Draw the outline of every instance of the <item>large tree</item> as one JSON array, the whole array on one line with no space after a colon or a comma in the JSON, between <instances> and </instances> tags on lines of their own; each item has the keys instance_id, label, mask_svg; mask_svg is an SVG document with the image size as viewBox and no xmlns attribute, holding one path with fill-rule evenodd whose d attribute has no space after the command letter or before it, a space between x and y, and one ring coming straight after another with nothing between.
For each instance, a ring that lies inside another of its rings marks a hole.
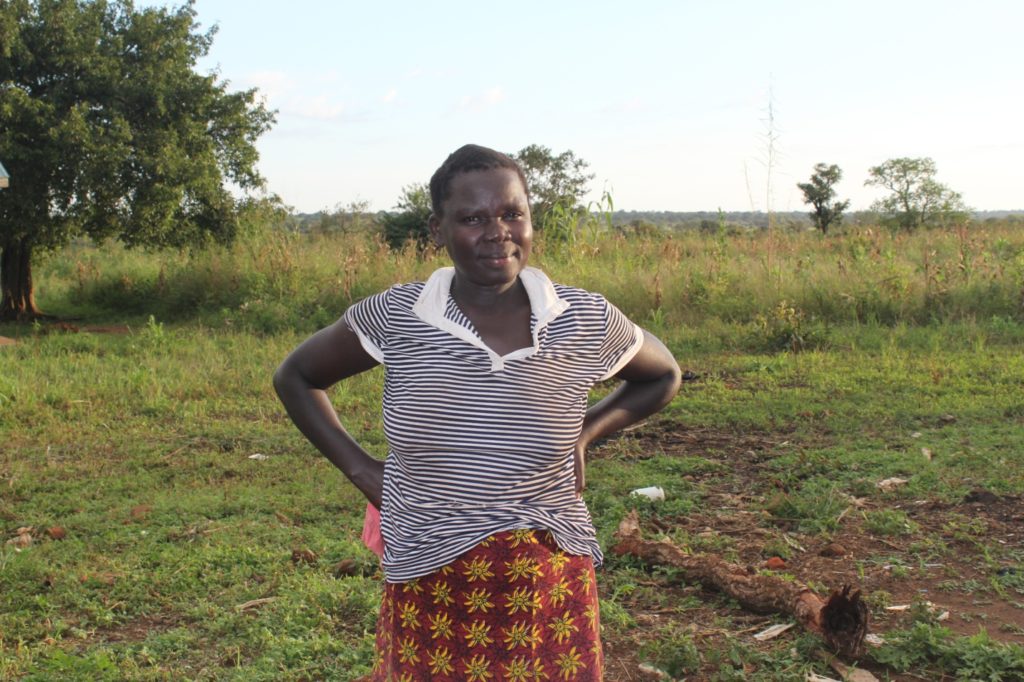
<instances>
[{"instance_id":1,"label":"large tree","mask_svg":"<svg viewBox=\"0 0 1024 682\"><path fill-rule=\"evenodd\" d=\"M85 235L96 239L117 238L129 245L174 246L197 245L209 240L228 241L235 235L241 203L225 186L229 183L245 192L260 187L255 140L272 125L274 115L257 102L255 90L233 92L215 75L196 72L196 63L211 47L214 30L200 31L191 1L179 8L135 8L130 0L5 0L0 5L0 154L12 177L11 187L0 195L0 318L24 318L38 314L33 297L31 266L33 253L62 245L74 236Z\"/></svg>"},{"instance_id":2,"label":"large tree","mask_svg":"<svg viewBox=\"0 0 1024 682\"><path fill-rule=\"evenodd\" d=\"M877 186L889 190L890 194L874 203L871 208L882 214L884 220L895 228L911 231L920 227L933 226L966 219L968 210L962 199L961 195L935 180L936 164L931 158L903 158L890 159L880 165L869 169L869 178L864 185Z\"/></svg>"},{"instance_id":3,"label":"large tree","mask_svg":"<svg viewBox=\"0 0 1024 682\"><path fill-rule=\"evenodd\" d=\"M569 150L556 154L549 148L541 145L531 144L512 155L522 167L529 186L533 222L536 227L543 228L548 212L557 205L566 210L581 209L582 200L587 191L587 184L594 176L585 172L589 164Z\"/></svg>"},{"instance_id":4,"label":"large tree","mask_svg":"<svg viewBox=\"0 0 1024 682\"><path fill-rule=\"evenodd\" d=\"M811 204L814 210L809 214L813 223L823 234L827 234L829 227L840 223L842 219L842 214L849 206L849 200L843 201L834 201L836 195L835 186L843 175L838 165L819 163L814 166L814 171L808 183L797 183L804 196L804 203Z\"/></svg>"}]
</instances>

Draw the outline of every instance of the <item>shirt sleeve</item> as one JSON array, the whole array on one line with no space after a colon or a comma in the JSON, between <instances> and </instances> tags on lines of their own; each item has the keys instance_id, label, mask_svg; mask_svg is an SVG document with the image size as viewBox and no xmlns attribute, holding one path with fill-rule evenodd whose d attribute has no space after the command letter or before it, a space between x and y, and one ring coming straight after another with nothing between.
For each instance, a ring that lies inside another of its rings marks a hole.
<instances>
[{"instance_id":1,"label":"shirt sleeve","mask_svg":"<svg viewBox=\"0 0 1024 682\"><path fill-rule=\"evenodd\" d=\"M605 300L605 335L600 352L602 366L606 369L601 377L601 381L612 377L618 372L638 353L644 342L643 330L611 303Z\"/></svg>"},{"instance_id":2,"label":"shirt sleeve","mask_svg":"<svg viewBox=\"0 0 1024 682\"><path fill-rule=\"evenodd\" d=\"M388 332L389 326L391 290L389 289L361 300L351 305L343 315L344 322L357 335L364 350L381 364L385 364L385 351L388 345Z\"/></svg>"}]
</instances>

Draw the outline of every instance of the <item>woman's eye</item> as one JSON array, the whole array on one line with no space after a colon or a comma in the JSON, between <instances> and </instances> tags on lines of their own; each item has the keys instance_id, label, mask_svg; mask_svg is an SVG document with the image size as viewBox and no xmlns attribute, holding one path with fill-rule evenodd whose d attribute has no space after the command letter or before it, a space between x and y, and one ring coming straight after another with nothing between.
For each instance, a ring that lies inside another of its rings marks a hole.
<instances>
[{"instance_id":1,"label":"woman's eye","mask_svg":"<svg viewBox=\"0 0 1024 682\"><path fill-rule=\"evenodd\" d=\"M506 220L518 220L522 218L523 214L518 211L509 211L504 214L503 218Z\"/></svg>"},{"instance_id":2,"label":"woman's eye","mask_svg":"<svg viewBox=\"0 0 1024 682\"><path fill-rule=\"evenodd\" d=\"M468 216L463 218L462 222L466 224L473 225L478 224L481 219L477 216Z\"/></svg>"}]
</instances>

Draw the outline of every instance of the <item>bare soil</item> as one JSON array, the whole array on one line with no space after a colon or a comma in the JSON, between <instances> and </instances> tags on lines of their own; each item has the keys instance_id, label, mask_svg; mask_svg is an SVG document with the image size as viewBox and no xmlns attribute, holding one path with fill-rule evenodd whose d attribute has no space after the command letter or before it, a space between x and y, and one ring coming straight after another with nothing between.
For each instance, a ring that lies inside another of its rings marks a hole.
<instances>
[{"instance_id":1,"label":"bare soil","mask_svg":"<svg viewBox=\"0 0 1024 682\"><path fill-rule=\"evenodd\" d=\"M914 500L900 507L919 528L907 535L877 537L865 528L862 512L887 506L878 499L852 499L850 513L845 514L838 530L828 537L800 533L764 511L764 502L778 484L765 466L791 438L791 433L737 432L710 428L682 429L663 423L646 425L621 437L634 442L606 443L589 454L591 459L611 456L645 458L656 452L659 456L700 457L718 462L723 470L686 476L707 492L702 510L685 516L655 516L647 520L642 530L651 537L683 528L688 534L728 536L734 562L755 569L765 569L767 542L777 543L782 532L794 545L782 571L823 592L849 584L860 590L872 606L869 632L884 638L887 631L909 626L913 608L920 609L925 601L941 623L959 635L972 635L983 629L995 640L1024 644L1024 604L1005 600L988 587L994 559L986 547L1024 548L1024 499L976 490L954 505L934 500ZM660 626L672 621L689 631L701 652L726 648L729 640L741 639L746 646L775 651L795 630L760 645L751 636L778 619L748 612L698 585L669 584L652 571L651 582L663 597L659 606L626 600L624 605L638 624L627 638L605 638L608 682L658 679L641 673L638 653L647 638L656 637ZM866 660L859 664L884 679L901 680L933 679L908 674L898 675ZM700 606L680 612L664 594L682 599L698 596ZM923 561L922 543L944 543L940 556ZM980 535L955 531L967 519L983 531ZM698 680L715 672L711 668L687 679ZM607 583L601 596L610 599ZM888 609L915 605L902 610Z\"/></svg>"}]
</instances>

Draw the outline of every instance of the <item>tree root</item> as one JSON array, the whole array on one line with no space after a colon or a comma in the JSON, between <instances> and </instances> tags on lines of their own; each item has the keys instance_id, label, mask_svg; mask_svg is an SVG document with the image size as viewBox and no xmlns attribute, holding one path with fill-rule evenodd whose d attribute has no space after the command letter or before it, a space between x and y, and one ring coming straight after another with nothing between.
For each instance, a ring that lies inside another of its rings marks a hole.
<instances>
[{"instance_id":1,"label":"tree root","mask_svg":"<svg viewBox=\"0 0 1024 682\"><path fill-rule=\"evenodd\" d=\"M623 519L615 536L618 543L611 549L615 555L633 555L652 565L669 566L680 569L686 581L698 582L707 588L721 591L749 610L760 613L779 613L792 616L804 628L819 635L839 656L856 658L863 654L863 642L868 630L868 610L861 598L861 593L847 585L833 592L825 601L804 584L767 575L752 575L743 567L729 563L714 555L690 555L668 540L653 541L642 539L637 512L633 510Z\"/></svg>"}]
</instances>

